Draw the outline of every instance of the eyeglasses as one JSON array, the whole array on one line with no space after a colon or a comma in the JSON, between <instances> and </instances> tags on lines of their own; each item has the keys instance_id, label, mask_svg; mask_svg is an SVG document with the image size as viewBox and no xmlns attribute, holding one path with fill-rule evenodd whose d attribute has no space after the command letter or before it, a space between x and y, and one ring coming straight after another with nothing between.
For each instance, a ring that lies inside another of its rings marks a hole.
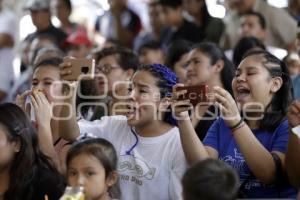
<instances>
[{"instance_id":1,"label":"eyeglasses","mask_svg":"<svg viewBox=\"0 0 300 200\"><path fill-rule=\"evenodd\" d=\"M114 65L104 64L106 65L97 65L96 68L96 73L97 73L101 72L105 74L108 74L113 70L121 67Z\"/></svg>"}]
</instances>

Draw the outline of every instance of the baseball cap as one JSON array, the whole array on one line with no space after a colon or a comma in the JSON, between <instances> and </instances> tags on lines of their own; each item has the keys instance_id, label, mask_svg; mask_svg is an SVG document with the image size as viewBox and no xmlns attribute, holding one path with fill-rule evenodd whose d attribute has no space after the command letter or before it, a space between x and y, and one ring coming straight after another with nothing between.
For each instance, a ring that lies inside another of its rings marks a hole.
<instances>
[{"instance_id":1,"label":"baseball cap","mask_svg":"<svg viewBox=\"0 0 300 200\"><path fill-rule=\"evenodd\" d=\"M24 9L29 10L49 10L50 8L50 0L26 0L25 4L24 5Z\"/></svg>"},{"instance_id":2,"label":"baseball cap","mask_svg":"<svg viewBox=\"0 0 300 200\"><path fill-rule=\"evenodd\" d=\"M86 30L81 28L78 28L74 33L70 34L66 40L66 43L70 45L85 45L89 47L93 46L91 41L88 37Z\"/></svg>"}]
</instances>

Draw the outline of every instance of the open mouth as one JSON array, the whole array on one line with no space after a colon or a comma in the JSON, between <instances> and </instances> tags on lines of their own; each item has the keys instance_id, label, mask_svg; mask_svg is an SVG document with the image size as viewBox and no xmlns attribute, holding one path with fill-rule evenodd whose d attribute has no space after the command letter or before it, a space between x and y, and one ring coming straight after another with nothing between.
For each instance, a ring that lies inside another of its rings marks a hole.
<instances>
[{"instance_id":1,"label":"open mouth","mask_svg":"<svg viewBox=\"0 0 300 200\"><path fill-rule=\"evenodd\" d=\"M137 111L138 111L137 107L131 104L129 104L126 106L127 110L126 115L128 119L132 119L133 118L137 115Z\"/></svg>"},{"instance_id":2,"label":"open mouth","mask_svg":"<svg viewBox=\"0 0 300 200\"><path fill-rule=\"evenodd\" d=\"M250 90L248 88L242 87L238 87L237 90L236 100L239 101L244 101L245 99L245 98L249 97L250 93Z\"/></svg>"}]
</instances>

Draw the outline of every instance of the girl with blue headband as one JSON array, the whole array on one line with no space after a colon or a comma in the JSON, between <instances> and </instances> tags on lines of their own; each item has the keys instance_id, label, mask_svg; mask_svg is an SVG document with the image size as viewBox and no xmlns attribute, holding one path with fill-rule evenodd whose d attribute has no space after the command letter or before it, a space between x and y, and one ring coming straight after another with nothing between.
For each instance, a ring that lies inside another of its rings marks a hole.
<instances>
[{"instance_id":1,"label":"girl with blue headband","mask_svg":"<svg viewBox=\"0 0 300 200\"><path fill-rule=\"evenodd\" d=\"M80 134L91 133L99 137L106 139L112 143L116 149L119 161L118 166L121 194L121 199L128 200L181 199L181 178L186 169L186 162L181 144L178 128L174 126L176 121L173 119L169 110L172 88L177 82L177 78L175 74L169 70L166 66L158 64L149 65L141 66L132 77L132 83L128 92L127 109L126 116L116 116L104 117L100 120L89 122L82 120L77 123L75 116L72 115L71 119L60 122L60 133L63 133L62 137L71 140L75 140ZM68 75L70 69L64 65L61 70L61 76ZM74 102L68 101L74 106ZM64 110L62 114L67 114Z\"/></svg>"}]
</instances>

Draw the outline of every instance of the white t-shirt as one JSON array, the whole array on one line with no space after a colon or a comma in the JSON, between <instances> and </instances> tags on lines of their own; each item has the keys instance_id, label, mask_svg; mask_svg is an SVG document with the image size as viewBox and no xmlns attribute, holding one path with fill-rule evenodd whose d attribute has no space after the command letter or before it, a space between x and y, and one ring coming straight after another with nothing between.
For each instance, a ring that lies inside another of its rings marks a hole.
<instances>
[{"instance_id":1,"label":"white t-shirt","mask_svg":"<svg viewBox=\"0 0 300 200\"><path fill-rule=\"evenodd\" d=\"M121 199L124 200L174 200L181 199L182 188L181 185L181 178L187 168L186 160L181 145L179 131L176 126L161 136L153 137L141 137L135 134L135 131L127 124L127 120L125 116L113 116L111 117L104 117L100 120L96 120L92 122L82 120L78 122L81 134L87 133L91 133L98 137L106 139L112 143L116 149L119 161L118 166L120 177Z\"/></svg>"}]
</instances>

